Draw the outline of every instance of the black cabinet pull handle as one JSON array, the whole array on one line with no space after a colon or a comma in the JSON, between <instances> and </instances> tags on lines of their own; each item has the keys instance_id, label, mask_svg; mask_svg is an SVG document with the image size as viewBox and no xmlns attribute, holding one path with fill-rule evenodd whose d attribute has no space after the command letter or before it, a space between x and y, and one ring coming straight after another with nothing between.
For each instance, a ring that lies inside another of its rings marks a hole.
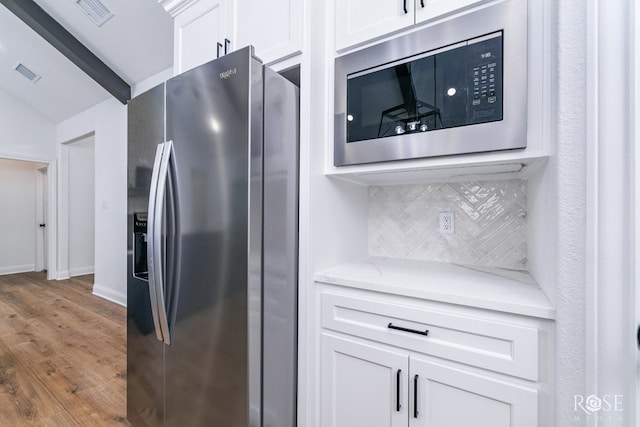
<instances>
[{"instance_id":1,"label":"black cabinet pull handle","mask_svg":"<svg viewBox=\"0 0 640 427\"><path fill-rule=\"evenodd\" d=\"M416 374L414 377L414 418L418 419L418 383L419 375Z\"/></svg>"},{"instance_id":2,"label":"black cabinet pull handle","mask_svg":"<svg viewBox=\"0 0 640 427\"><path fill-rule=\"evenodd\" d=\"M425 7L424 4L424 0L420 0L421 7L424 8Z\"/></svg>"},{"instance_id":3,"label":"black cabinet pull handle","mask_svg":"<svg viewBox=\"0 0 640 427\"><path fill-rule=\"evenodd\" d=\"M396 391L397 395L396 410L398 412L400 412L401 407L400 398L400 390L401 374L401 370L399 369L397 370L396 383Z\"/></svg>"},{"instance_id":4,"label":"black cabinet pull handle","mask_svg":"<svg viewBox=\"0 0 640 427\"><path fill-rule=\"evenodd\" d=\"M429 332L429 330L424 330L424 331L412 329L396 326L389 322L388 327L389 329L393 329L402 331L407 332L428 336Z\"/></svg>"},{"instance_id":5,"label":"black cabinet pull handle","mask_svg":"<svg viewBox=\"0 0 640 427\"><path fill-rule=\"evenodd\" d=\"M225 56L228 52L228 48L230 47L230 43L231 43L229 39L225 38L224 45L224 50Z\"/></svg>"},{"instance_id":6,"label":"black cabinet pull handle","mask_svg":"<svg viewBox=\"0 0 640 427\"><path fill-rule=\"evenodd\" d=\"M40 228L44 228L45 226L45 224L43 223L41 224L39 224L39 226Z\"/></svg>"},{"instance_id":7,"label":"black cabinet pull handle","mask_svg":"<svg viewBox=\"0 0 640 427\"><path fill-rule=\"evenodd\" d=\"M217 58L221 57L220 56L220 49L222 48L222 44L218 42L217 43Z\"/></svg>"},{"instance_id":8,"label":"black cabinet pull handle","mask_svg":"<svg viewBox=\"0 0 640 427\"><path fill-rule=\"evenodd\" d=\"M407 0L403 0L403 5L404 13L406 14L408 13L407 6Z\"/></svg>"}]
</instances>

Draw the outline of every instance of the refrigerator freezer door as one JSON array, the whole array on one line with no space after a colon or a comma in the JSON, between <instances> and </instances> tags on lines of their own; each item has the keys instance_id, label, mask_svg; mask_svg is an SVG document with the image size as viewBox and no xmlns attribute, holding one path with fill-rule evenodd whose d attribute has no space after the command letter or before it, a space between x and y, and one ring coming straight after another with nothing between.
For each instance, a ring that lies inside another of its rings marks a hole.
<instances>
[{"instance_id":1,"label":"refrigerator freezer door","mask_svg":"<svg viewBox=\"0 0 640 427\"><path fill-rule=\"evenodd\" d=\"M262 182L250 182L250 130L252 101L250 87L253 72L251 56L245 49L194 69L167 82L167 138L173 140L181 233L179 237L182 249L179 283L179 302L171 334L172 342L165 350L166 426L183 426L188 421L189 426L248 426L248 273L249 209L250 187Z\"/></svg>"},{"instance_id":2,"label":"refrigerator freezer door","mask_svg":"<svg viewBox=\"0 0 640 427\"><path fill-rule=\"evenodd\" d=\"M132 252L134 235L133 224L134 216L147 217L147 212L152 172L157 145L165 140L164 129L164 84L154 88L130 101L128 105L128 234L127 323L127 418L136 427L149 427L162 425L164 414L164 357L163 344L156 339L148 281L134 277ZM139 230L139 234L146 234Z\"/></svg>"}]
</instances>

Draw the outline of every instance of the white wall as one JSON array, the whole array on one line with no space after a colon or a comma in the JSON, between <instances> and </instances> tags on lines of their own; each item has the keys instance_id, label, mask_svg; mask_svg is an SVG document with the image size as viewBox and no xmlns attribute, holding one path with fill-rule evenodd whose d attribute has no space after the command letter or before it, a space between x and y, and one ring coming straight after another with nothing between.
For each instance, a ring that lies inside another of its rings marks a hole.
<instances>
[{"instance_id":1,"label":"white wall","mask_svg":"<svg viewBox=\"0 0 640 427\"><path fill-rule=\"evenodd\" d=\"M137 96L173 77L173 66L167 69L166 69L155 75L148 78L132 87L132 98Z\"/></svg>"},{"instance_id":2,"label":"white wall","mask_svg":"<svg viewBox=\"0 0 640 427\"><path fill-rule=\"evenodd\" d=\"M36 163L0 159L0 274L8 274L35 270L36 246L36 180L37 168L44 165Z\"/></svg>"},{"instance_id":3,"label":"white wall","mask_svg":"<svg viewBox=\"0 0 640 427\"><path fill-rule=\"evenodd\" d=\"M95 135L95 242L94 246L95 272L94 294L126 306L126 276L127 218L126 214L127 202L127 107L111 98L55 126L59 154L63 144L73 141L91 134ZM173 68L169 68L132 87L132 94L135 96L171 77ZM66 248L58 248L59 254L58 258L61 272L69 268L69 260L64 255L68 252ZM58 235L68 233L68 214L58 220ZM59 179L64 173L64 167L59 167ZM61 193L60 205L65 203L65 195Z\"/></svg>"},{"instance_id":4,"label":"white wall","mask_svg":"<svg viewBox=\"0 0 640 427\"><path fill-rule=\"evenodd\" d=\"M72 118L57 125L57 141L62 144L95 132L95 273L94 294L126 306L126 206L127 202L126 177L127 125L126 106L111 98ZM64 231L66 219L61 217L58 225L60 232Z\"/></svg>"},{"instance_id":5,"label":"white wall","mask_svg":"<svg viewBox=\"0 0 640 427\"><path fill-rule=\"evenodd\" d=\"M69 144L68 149L68 212L69 224L68 249L69 275L73 276L94 273L95 215L95 170L94 163L95 151L94 136L92 135L86 138Z\"/></svg>"},{"instance_id":6,"label":"white wall","mask_svg":"<svg viewBox=\"0 0 640 427\"><path fill-rule=\"evenodd\" d=\"M0 157L33 160L50 161L56 159L55 125L51 122L22 102L8 93L0 89Z\"/></svg>"}]
</instances>

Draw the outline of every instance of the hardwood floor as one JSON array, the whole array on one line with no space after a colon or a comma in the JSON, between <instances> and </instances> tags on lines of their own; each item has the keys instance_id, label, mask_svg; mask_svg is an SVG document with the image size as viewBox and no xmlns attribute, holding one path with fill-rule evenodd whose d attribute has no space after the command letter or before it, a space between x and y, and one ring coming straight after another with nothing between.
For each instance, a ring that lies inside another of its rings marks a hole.
<instances>
[{"instance_id":1,"label":"hardwood floor","mask_svg":"<svg viewBox=\"0 0 640 427\"><path fill-rule=\"evenodd\" d=\"M129 426L126 417L126 309L92 295L93 276L82 276L63 281L47 281L44 273L25 273L21 274L0 276L0 426L48 426L75 427L120 425Z\"/></svg>"}]
</instances>

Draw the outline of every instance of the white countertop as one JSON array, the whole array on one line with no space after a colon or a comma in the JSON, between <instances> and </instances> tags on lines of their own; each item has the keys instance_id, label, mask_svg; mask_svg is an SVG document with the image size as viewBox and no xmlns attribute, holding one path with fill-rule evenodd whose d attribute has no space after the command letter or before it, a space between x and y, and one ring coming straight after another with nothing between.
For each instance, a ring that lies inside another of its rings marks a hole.
<instances>
[{"instance_id":1,"label":"white countertop","mask_svg":"<svg viewBox=\"0 0 640 427\"><path fill-rule=\"evenodd\" d=\"M442 302L450 303L549 319L555 319L555 309L530 275L525 272L514 271L496 268L469 266L435 262L379 258L371 258L360 262L353 262L342 264L316 274L315 281L320 282Z\"/></svg>"}]
</instances>

